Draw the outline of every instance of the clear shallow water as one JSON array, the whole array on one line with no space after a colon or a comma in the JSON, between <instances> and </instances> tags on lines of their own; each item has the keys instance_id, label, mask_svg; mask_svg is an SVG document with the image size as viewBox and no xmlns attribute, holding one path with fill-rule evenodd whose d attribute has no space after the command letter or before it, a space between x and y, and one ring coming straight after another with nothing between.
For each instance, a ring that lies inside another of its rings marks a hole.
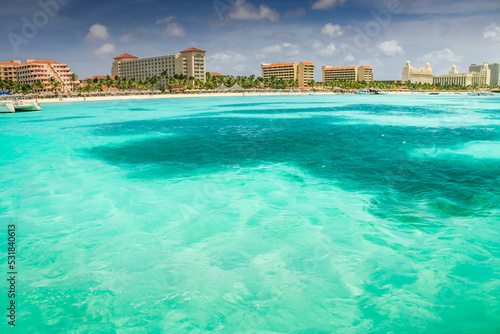
<instances>
[{"instance_id":1,"label":"clear shallow water","mask_svg":"<svg viewBox=\"0 0 500 334\"><path fill-rule=\"evenodd\" d=\"M42 113L0 114L0 213L3 221L16 223L19 235L18 331L42 333L97 333L120 332L157 333L498 333L500 329L500 97L430 96L318 96L256 97L242 97L75 103L44 105ZM2 292L0 302L6 306L7 300Z\"/></svg>"}]
</instances>

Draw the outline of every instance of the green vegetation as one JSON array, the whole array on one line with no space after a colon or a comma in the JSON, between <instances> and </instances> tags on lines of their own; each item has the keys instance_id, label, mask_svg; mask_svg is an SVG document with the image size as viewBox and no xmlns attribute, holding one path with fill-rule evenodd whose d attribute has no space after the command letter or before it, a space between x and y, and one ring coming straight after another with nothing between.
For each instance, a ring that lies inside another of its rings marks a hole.
<instances>
[{"instance_id":1,"label":"green vegetation","mask_svg":"<svg viewBox=\"0 0 500 334\"><path fill-rule=\"evenodd\" d=\"M149 77L143 80L130 79L117 77L113 78L109 75L105 78L96 78L92 80L87 80L82 87L77 82L79 77L75 74L71 74L73 92L79 91L83 93L98 92L104 91L108 88L115 88L122 91L127 90L144 90L148 91L159 90L163 91L172 90L176 91L191 90L216 90L223 83L227 88L237 84L246 89L268 89L277 90L294 89L298 87L298 81L281 79L274 77L266 79L253 75L247 76L213 76L206 72L206 82L183 75L168 76L168 71L163 71L160 76ZM478 88L470 86L465 87L454 85L426 84L396 83L376 82L370 82L370 88L382 90L389 89L407 88L412 91L430 91L436 87L441 91L457 91L472 90ZM0 80L0 91L6 91L26 94L33 93L38 94L46 88L39 79L33 85L23 84L10 80ZM368 84L364 81L360 82L339 79L325 84L311 80L306 84L310 87L322 87L326 90L345 89L353 89L357 90L367 88ZM49 77L49 83L52 87L51 91L55 94L60 91L63 84L54 77ZM499 86L493 86L481 85L481 88L499 88Z\"/></svg>"},{"instance_id":2,"label":"green vegetation","mask_svg":"<svg viewBox=\"0 0 500 334\"><path fill-rule=\"evenodd\" d=\"M457 85L453 85L447 84L448 85L435 84L427 84L417 83L413 84L409 81L408 81L401 86L403 86L411 90L433 90L436 86L437 90L446 91L457 91L472 90L477 88L477 85L473 86L466 86L466 87ZM495 86L481 85L480 89L481 88L495 88Z\"/></svg>"}]
</instances>

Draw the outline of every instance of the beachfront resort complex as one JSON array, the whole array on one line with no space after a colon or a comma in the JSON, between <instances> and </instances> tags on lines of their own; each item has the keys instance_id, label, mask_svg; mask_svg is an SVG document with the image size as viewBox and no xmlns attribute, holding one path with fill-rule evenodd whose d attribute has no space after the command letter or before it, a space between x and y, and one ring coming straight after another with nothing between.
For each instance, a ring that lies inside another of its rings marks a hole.
<instances>
[{"instance_id":1,"label":"beachfront resort complex","mask_svg":"<svg viewBox=\"0 0 500 334\"><path fill-rule=\"evenodd\" d=\"M9 62L0 62L0 80L8 80L22 84L34 85L38 80L42 84L36 88L41 91L50 90L56 86L62 91L67 93L72 91L74 84L79 83L78 81L72 81L72 70L65 64L61 64L54 61L40 61L32 59L26 59L24 63L19 60L13 60Z\"/></svg>"},{"instance_id":2,"label":"beachfront resort complex","mask_svg":"<svg viewBox=\"0 0 500 334\"><path fill-rule=\"evenodd\" d=\"M166 87L169 79L177 75L181 75L190 80L194 79L204 83L207 83L206 51L192 47L182 51L178 54L145 58L139 58L133 55L125 53L113 58L110 78L123 78L141 81L154 77L160 78L160 87ZM9 62L0 62L0 80L23 84L31 85L36 92L49 91L70 94L79 87L84 87L88 81L93 81L107 78L109 76L95 76L80 81L67 65L53 61L41 61L27 58L23 64L18 60L13 60ZM454 64L448 74L434 75L430 62L421 68L414 68L408 60L403 68L402 79L399 83L426 84L444 86L453 86L472 87L482 85L496 86L500 85L500 63L485 63L481 65L471 64L468 72L459 72ZM312 62L302 61L300 62L278 62L270 64L261 64L262 79L270 79L274 78L292 81L296 81L299 88L310 88L316 84L314 77L315 66ZM330 84L338 81L353 82L374 82L374 72L372 67L366 65L337 67L331 66L322 66L322 84ZM211 72L210 77L225 77L221 73ZM391 85L399 82L393 80L386 82ZM181 87L175 90L186 89Z\"/></svg>"},{"instance_id":3,"label":"beachfront resort complex","mask_svg":"<svg viewBox=\"0 0 500 334\"><path fill-rule=\"evenodd\" d=\"M179 54L139 59L138 57L125 53L114 58L112 66L111 75L129 79L143 80L152 76L163 77L165 72L170 78L175 75L184 75L189 78L191 77L206 82L206 70L205 61L206 51L192 47L183 51Z\"/></svg>"},{"instance_id":4,"label":"beachfront resort complex","mask_svg":"<svg viewBox=\"0 0 500 334\"><path fill-rule=\"evenodd\" d=\"M300 63L285 63L287 62L268 64L261 64L262 74L262 79L268 79L274 77L279 79L292 80L297 80L300 87L307 86L310 81L314 81L314 71L315 65L310 62L305 62L301 61Z\"/></svg>"},{"instance_id":5,"label":"beachfront resort complex","mask_svg":"<svg viewBox=\"0 0 500 334\"><path fill-rule=\"evenodd\" d=\"M500 63L485 63L482 65L471 64L469 67L469 72L481 72L481 68L486 64L490 72L490 81L485 83L491 86L499 86L500 84Z\"/></svg>"},{"instance_id":6,"label":"beachfront resort complex","mask_svg":"<svg viewBox=\"0 0 500 334\"><path fill-rule=\"evenodd\" d=\"M410 82L413 84L418 83L440 85L454 85L466 87L468 86L485 85L495 86L500 84L500 64L496 63L485 63L481 65L472 64L469 69L469 72L458 72L456 65L452 66L448 74L440 75L434 75L429 62L422 68L413 68L408 60L403 68L402 79L403 83Z\"/></svg>"},{"instance_id":7,"label":"beachfront resort complex","mask_svg":"<svg viewBox=\"0 0 500 334\"><path fill-rule=\"evenodd\" d=\"M346 67L342 67L322 66L322 71L323 83L327 83L332 82L338 80L342 80L359 82L363 81L368 82L372 82L374 79L373 74L373 70L370 66L362 65L358 67L354 66Z\"/></svg>"}]
</instances>

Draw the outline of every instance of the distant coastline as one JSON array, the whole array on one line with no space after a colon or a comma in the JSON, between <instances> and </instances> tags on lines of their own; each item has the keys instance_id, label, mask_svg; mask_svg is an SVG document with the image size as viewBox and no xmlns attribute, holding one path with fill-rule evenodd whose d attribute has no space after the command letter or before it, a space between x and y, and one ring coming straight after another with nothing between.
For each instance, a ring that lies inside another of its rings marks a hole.
<instances>
[{"instance_id":1,"label":"distant coastline","mask_svg":"<svg viewBox=\"0 0 500 334\"><path fill-rule=\"evenodd\" d=\"M149 100L160 99L183 98L225 97L248 96L300 96L317 95L321 96L328 95L357 95L355 94L344 94L332 92L291 93L285 92L254 92L250 93L198 93L176 94L161 94L139 95L101 96L79 97L46 98L40 98L36 100L40 103L56 103L79 102L106 101L133 100ZM427 95L430 91L388 91L383 94L392 95ZM467 91L447 91L445 92L440 92L441 95L466 95Z\"/></svg>"}]
</instances>

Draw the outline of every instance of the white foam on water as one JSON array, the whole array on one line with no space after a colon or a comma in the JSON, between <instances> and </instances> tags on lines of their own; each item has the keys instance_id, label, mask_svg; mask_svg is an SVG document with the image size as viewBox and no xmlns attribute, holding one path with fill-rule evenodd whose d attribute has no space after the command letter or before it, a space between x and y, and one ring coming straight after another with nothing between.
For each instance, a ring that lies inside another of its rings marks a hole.
<instances>
[{"instance_id":1,"label":"white foam on water","mask_svg":"<svg viewBox=\"0 0 500 334\"><path fill-rule=\"evenodd\" d=\"M440 158L442 159L459 157L473 159L500 159L500 142L494 141L475 141L447 148L427 148L414 150L411 154L415 157L424 158L422 157Z\"/></svg>"}]
</instances>

